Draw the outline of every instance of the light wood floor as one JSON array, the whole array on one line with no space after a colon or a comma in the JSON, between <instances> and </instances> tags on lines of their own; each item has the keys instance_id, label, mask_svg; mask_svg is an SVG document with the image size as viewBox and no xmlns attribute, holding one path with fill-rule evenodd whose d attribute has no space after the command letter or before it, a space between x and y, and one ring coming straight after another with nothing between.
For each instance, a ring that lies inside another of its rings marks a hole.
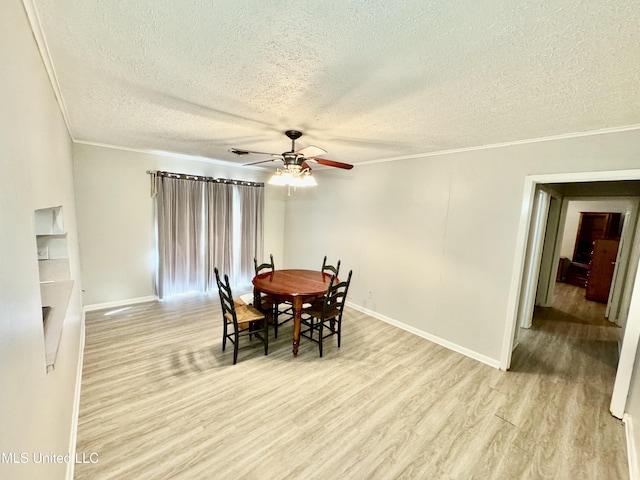
<instances>
[{"instance_id":1,"label":"light wood floor","mask_svg":"<svg viewBox=\"0 0 640 480\"><path fill-rule=\"evenodd\" d=\"M536 318L545 319L547 315L552 315L555 320L571 323L578 323L601 326L614 326L605 317L606 303L585 300L585 288L581 288L567 283L556 282L553 306L551 309L546 308L538 309L536 313Z\"/></svg>"},{"instance_id":2,"label":"light wood floor","mask_svg":"<svg viewBox=\"0 0 640 480\"><path fill-rule=\"evenodd\" d=\"M472 479L628 479L623 423L609 415L608 407L615 373L617 328L569 321L562 317L536 318L514 354L513 372L502 372L350 309L345 314L342 348L327 344L324 358L318 358L317 346L302 338L298 358L291 356L291 323L281 327L278 340L271 341L269 355L265 357L258 343L243 342L236 367L232 365L232 350L221 352L221 317L217 297L195 296L139 305L107 317L105 311L88 313L77 447L78 454L98 453L99 463L76 465L76 479Z\"/></svg>"}]
</instances>

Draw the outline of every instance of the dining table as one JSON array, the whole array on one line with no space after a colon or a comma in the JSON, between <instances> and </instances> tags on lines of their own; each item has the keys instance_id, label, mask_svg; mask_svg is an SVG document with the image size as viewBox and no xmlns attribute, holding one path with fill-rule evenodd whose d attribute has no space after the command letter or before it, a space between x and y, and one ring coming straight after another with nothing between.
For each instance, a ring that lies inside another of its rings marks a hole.
<instances>
[{"instance_id":1,"label":"dining table","mask_svg":"<svg viewBox=\"0 0 640 480\"><path fill-rule=\"evenodd\" d=\"M254 305L261 305L260 299L261 293L265 293L278 302L291 302L293 309L293 355L297 357L300 337L302 307L306 303L310 303L326 294L332 275L321 271L300 269L285 269L266 272L256 275L252 281L254 288Z\"/></svg>"}]
</instances>

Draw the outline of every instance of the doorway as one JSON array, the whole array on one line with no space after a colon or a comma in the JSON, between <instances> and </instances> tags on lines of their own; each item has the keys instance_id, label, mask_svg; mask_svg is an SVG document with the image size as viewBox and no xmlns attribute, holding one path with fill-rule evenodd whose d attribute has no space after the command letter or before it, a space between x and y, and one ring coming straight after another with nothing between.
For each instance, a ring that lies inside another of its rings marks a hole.
<instances>
[{"instance_id":1,"label":"doorway","mask_svg":"<svg viewBox=\"0 0 640 480\"><path fill-rule=\"evenodd\" d=\"M621 293L624 289L625 279L629 265L629 249L638 211L638 197L623 196L625 197L571 197L562 199L562 214L563 222L556 243L557 258L550 259L557 271L550 271L549 282L554 284L549 290L550 295L537 295L536 305L546 307L558 302L552 295L560 284L566 284L562 294L569 295L578 312L582 310L588 317L592 313L602 311L602 316L617 326L622 326L626 315L625 305L621 305ZM581 291L575 291L568 286L578 287ZM544 283L541 275L539 285Z\"/></svg>"},{"instance_id":2,"label":"doorway","mask_svg":"<svg viewBox=\"0 0 640 480\"><path fill-rule=\"evenodd\" d=\"M607 317L614 324L622 327L627 311L621 295L628 271L629 249L637 215L640 197L624 196L589 196L587 192L576 197L573 186L574 197L563 197L566 185L539 184L536 188L536 203L533 207L530 236L527 247L525 272L526 286L523 290L518 327L531 329L535 308L555 308L578 319L581 312L588 318L599 324ZM622 185L609 185L610 194L622 193ZM516 327L513 345L518 345L520 330ZM557 298L558 285L561 290L561 295L567 297L565 302ZM593 318L596 313L602 318Z\"/></svg>"},{"instance_id":3,"label":"doorway","mask_svg":"<svg viewBox=\"0 0 640 480\"><path fill-rule=\"evenodd\" d=\"M559 192L564 202L566 198L577 197L621 196L640 195L640 170L600 172L530 176L526 178L522 212L518 236L505 333L500 369L509 370L512 352L517 344L519 327L528 316L533 314L533 309L540 286L542 258L541 252L547 226L547 219L552 196L546 189L547 195L540 194L542 186L550 187L555 193ZM623 330L623 340L610 409L614 416L621 418L624 412L640 336L640 281L636 281L639 254L637 242L629 242L624 250L626 257L618 263L625 268L616 275L621 280L617 289L620 301L616 310L608 312L629 321ZM547 286L543 289L547 302L552 301L555 284L549 280L550 270L543 274L547 279ZM559 258L560 227L556 235L553 258ZM638 216L636 208L630 217L635 225ZM636 226L628 235L639 237Z\"/></svg>"}]
</instances>

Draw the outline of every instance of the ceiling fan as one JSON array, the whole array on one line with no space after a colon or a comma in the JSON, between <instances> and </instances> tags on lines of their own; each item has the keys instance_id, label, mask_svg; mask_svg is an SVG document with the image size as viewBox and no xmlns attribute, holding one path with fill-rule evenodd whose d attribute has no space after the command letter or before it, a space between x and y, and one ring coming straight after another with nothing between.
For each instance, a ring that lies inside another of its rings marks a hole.
<instances>
[{"instance_id":1,"label":"ceiling fan","mask_svg":"<svg viewBox=\"0 0 640 480\"><path fill-rule=\"evenodd\" d=\"M282 170L277 169L274 176L269 183L273 184L295 186L302 186L317 185L311 176L311 168L310 163L316 163L321 165L345 169L352 169L353 165L328 159L318 158L318 155L324 155L327 151L315 146L311 146L298 150L295 149L295 141L302 136L302 132L295 130L286 130L285 135L292 141L291 150L280 154L245 150L232 147L229 151L238 155L247 155L251 154L262 155L268 155L273 158L245 164L245 166L277 161L282 161L284 165Z\"/></svg>"}]
</instances>

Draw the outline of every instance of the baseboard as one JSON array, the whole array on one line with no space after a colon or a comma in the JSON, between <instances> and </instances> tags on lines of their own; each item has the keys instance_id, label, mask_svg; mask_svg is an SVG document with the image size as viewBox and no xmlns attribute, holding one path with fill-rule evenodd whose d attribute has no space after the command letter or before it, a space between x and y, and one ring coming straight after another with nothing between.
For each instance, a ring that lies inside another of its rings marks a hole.
<instances>
[{"instance_id":1,"label":"baseboard","mask_svg":"<svg viewBox=\"0 0 640 480\"><path fill-rule=\"evenodd\" d=\"M157 296L151 295L153 296L140 297L131 299L127 299L116 301L97 304L87 305L83 307L83 311L86 312L105 309L110 308L116 308L130 305L140 303L144 303L158 300Z\"/></svg>"},{"instance_id":2,"label":"baseboard","mask_svg":"<svg viewBox=\"0 0 640 480\"><path fill-rule=\"evenodd\" d=\"M72 417L71 432L68 452L75 457L77 441L77 433L80 404L81 385L82 377L85 342L85 313L82 311L81 320L78 359L78 365L76 375L76 382L74 396L74 402L72 412ZM68 462L66 476L67 480L73 480L74 476L75 461Z\"/></svg>"},{"instance_id":3,"label":"baseboard","mask_svg":"<svg viewBox=\"0 0 640 480\"><path fill-rule=\"evenodd\" d=\"M393 319L350 302L346 302L348 306L372 317L411 333L451 350L490 366L497 369L501 368L499 360L488 357L446 340L423 331L416 328Z\"/></svg>"},{"instance_id":4,"label":"baseboard","mask_svg":"<svg viewBox=\"0 0 640 480\"><path fill-rule=\"evenodd\" d=\"M637 447L634 434L633 419L631 415L625 413L623 417L623 422L625 426L627 445L627 449L629 468L630 480L640 480L640 471L638 463Z\"/></svg>"}]
</instances>

